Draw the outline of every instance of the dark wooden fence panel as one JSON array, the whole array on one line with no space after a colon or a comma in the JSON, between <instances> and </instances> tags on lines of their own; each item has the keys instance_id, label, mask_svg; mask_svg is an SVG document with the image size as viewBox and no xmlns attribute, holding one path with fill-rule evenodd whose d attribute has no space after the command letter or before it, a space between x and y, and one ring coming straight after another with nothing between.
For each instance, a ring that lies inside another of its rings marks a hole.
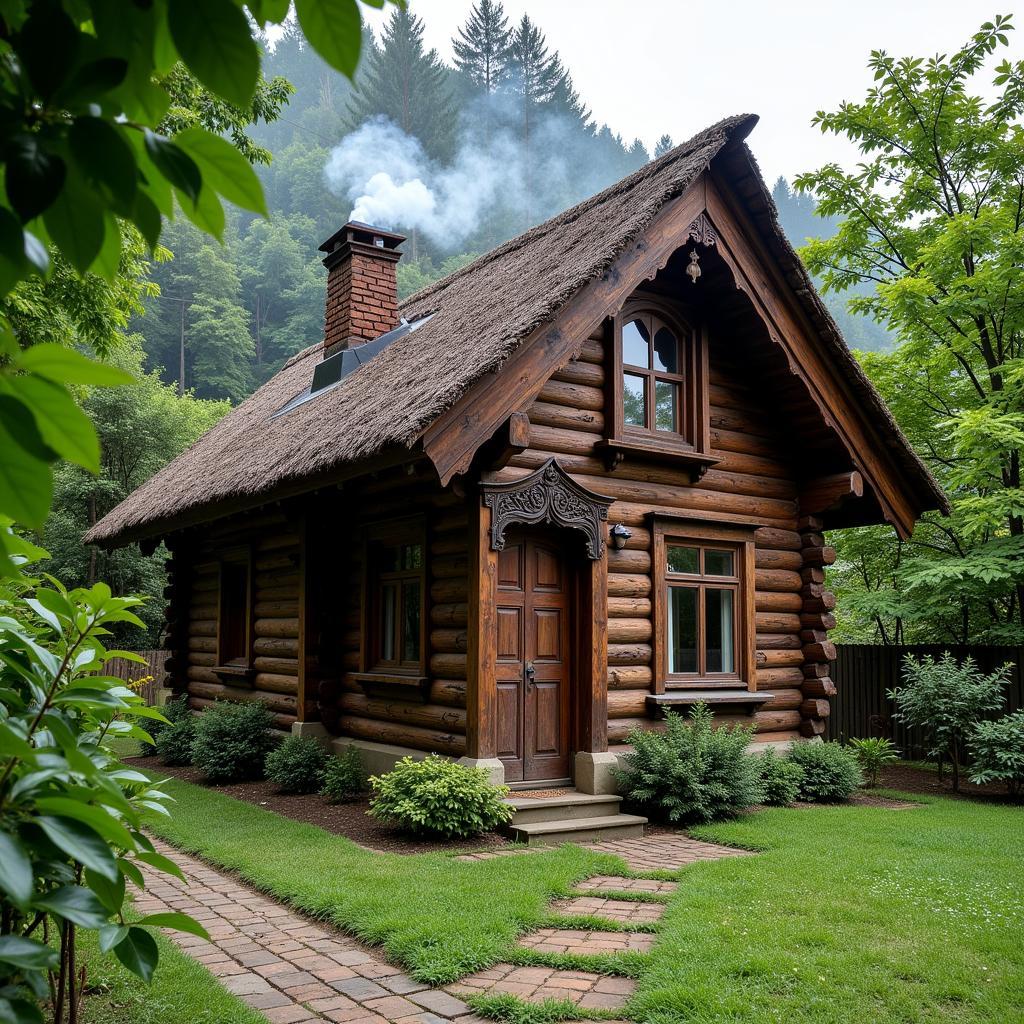
<instances>
[{"instance_id":1,"label":"dark wooden fence panel","mask_svg":"<svg viewBox=\"0 0 1024 1024\"><path fill-rule=\"evenodd\" d=\"M870 645L842 645L837 648L837 659L832 663L831 671L837 690L828 724L827 738L842 740L855 737L882 736L892 739L905 757L922 758L927 754L920 731L908 728L891 720L894 706L885 693L901 683L901 664L906 654L940 656L947 650L960 662L969 655L986 674L1009 662L1013 664L1012 681L1007 690L1007 711L1024 708L1024 647L980 646L920 645L893 647Z\"/></svg>"},{"instance_id":2,"label":"dark wooden fence panel","mask_svg":"<svg viewBox=\"0 0 1024 1024\"><path fill-rule=\"evenodd\" d=\"M157 692L163 685L164 665L168 652L164 650L143 650L134 652L146 660L146 665L123 659L113 659L107 666L108 674L119 678L128 683L150 676L154 678L137 689L145 699L147 704L154 704Z\"/></svg>"}]
</instances>

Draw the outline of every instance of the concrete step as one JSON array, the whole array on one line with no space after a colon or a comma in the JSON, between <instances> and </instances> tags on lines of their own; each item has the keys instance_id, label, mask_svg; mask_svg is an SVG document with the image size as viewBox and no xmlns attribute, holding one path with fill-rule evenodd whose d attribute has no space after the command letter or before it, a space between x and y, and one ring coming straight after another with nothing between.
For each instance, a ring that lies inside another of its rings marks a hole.
<instances>
[{"instance_id":1,"label":"concrete step","mask_svg":"<svg viewBox=\"0 0 1024 1024\"><path fill-rule=\"evenodd\" d=\"M511 824L516 825L535 822L599 817L618 814L621 797L614 795L597 795L581 793L571 793L559 796L533 798L512 796L505 801L515 809L515 815Z\"/></svg>"},{"instance_id":2,"label":"concrete step","mask_svg":"<svg viewBox=\"0 0 1024 1024\"><path fill-rule=\"evenodd\" d=\"M589 818L579 818L531 822L511 825L510 832L516 840L532 845L557 845L565 842L584 843L597 842L615 839L638 838L643 836L644 825L648 822L645 817L621 813Z\"/></svg>"}]
</instances>

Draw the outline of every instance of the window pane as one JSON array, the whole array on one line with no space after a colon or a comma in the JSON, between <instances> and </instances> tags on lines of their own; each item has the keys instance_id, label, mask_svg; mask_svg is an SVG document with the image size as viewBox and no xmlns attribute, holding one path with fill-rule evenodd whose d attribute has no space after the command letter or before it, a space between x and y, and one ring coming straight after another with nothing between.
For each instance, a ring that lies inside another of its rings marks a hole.
<instances>
[{"instance_id":1,"label":"window pane","mask_svg":"<svg viewBox=\"0 0 1024 1024\"><path fill-rule=\"evenodd\" d=\"M709 576L735 576L734 560L732 551L712 550L705 550L705 574Z\"/></svg>"},{"instance_id":2,"label":"window pane","mask_svg":"<svg viewBox=\"0 0 1024 1024\"><path fill-rule=\"evenodd\" d=\"M654 353L654 369L671 373L678 373L678 344L675 334L666 327L661 327L655 334L653 345Z\"/></svg>"},{"instance_id":3,"label":"window pane","mask_svg":"<svg viewBox=\"0 0 1024 1024\"><path fill-rule=\"evenodd\" d=\"M670 673L695 673L697 669L697 610L698 592L695 588L679 587L669 587L669 633L668 640Z\"/></svg>"},{"instance_id":4,"label":"window pane","mask_svg":"<svg viewBox=\"0 0 1024 1024\"><path fill-rule=\"evenodd\" d=\"M418 544L410 544L402 546L402 557L401 568L404 570L416 570L422 567L422 547Z\"/></svg>"},{"instance_id":5,"label":"window pane","mask_svg":"<svg viewBox=\"0 0 1024 1024\"><path fill-rule=\"evenodd\" d=\"M655 384L655 407L656 429L664 431L676 431L676 417L678 386L673 383L657 380Z\"/></svg>"},{"instance_id":6,"label":"window pane","mask_svg":"<svg viewBox=\"0 0 1024 1024\"><path fill-rule=\"evenodd\" d=\"M420 657L420 586L418 581L408 581L403 584L402 658L403 662L418 662Z\"/></svg>"},{"instance_id":7,"label":"window pane","mask_svg":"<svg viewBox=\"0 0 1024 1024\"><path fill-rule=\"evenodd\" d=\"M623 409L624 423L642 427L646 426L646 378L630 374L624 374L623 403Z\"/></svg>"},{"instance_id":8,"label":"window pane","mask_svg":"<svg viewBox=\"0 0 1024 1024\"><path fill-rule=\"evenodd\" d=\"M708 673L734 673L733 626L733 610L734 594L732 590L707 588L705 592L705 608L706 666Z\"/></svg>"},{"instance_id":9,"label":"window pane","mask_svg":"<svg viewBox=\"0 0 1024 1024\"><path fill-rule=\"evenodd\" d=\"M397 595L397 590L395 584L382 584L380 591L380 655L382 661L390 662L395 660L395 626Z\"/></svg>"},{"instance_id":10,"label":"window pane","mask_svg":"<svg viewBox=\"0 0 1024 1024\"><path fill-rule=\"evenodd\" d=\"M397 571L400 566L400 551L399 547L391 545L379 545L377 555L379 571L384 572L390 572Z\"/></svg>"},{"instance_id":11,"label":"window pane","mask_svg":"<svg viewBox=\"0 0 1024 1024\"><path fill-rule=\"evenodd\" d=\"M645 323L640 320L632 320L623 327L622 338L622 353L623 363L645 368L649 368L649 352L648 343L650 335Z\"/></svg>"},{"instance_id":12,"label":"window pane","mask_svg":"<svg viewBox=\"0 0 1024 1024\"><path fill-rule=\"evenodd\" d=\"M668 571L672 573L680 573L699 574L699 552L697 548L669 545L667 551Z\"/></svg>"}]
</instances>

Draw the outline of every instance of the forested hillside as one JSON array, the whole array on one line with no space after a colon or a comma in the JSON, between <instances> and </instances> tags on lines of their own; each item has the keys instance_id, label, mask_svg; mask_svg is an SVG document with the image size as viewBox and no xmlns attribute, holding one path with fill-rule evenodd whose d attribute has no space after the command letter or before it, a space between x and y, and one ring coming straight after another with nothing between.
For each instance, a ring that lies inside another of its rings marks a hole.
<instances>
[{"instance_id":1,"label":"forested hillside","mask_svg":"<svg viewBox=\"0 0 1024 1024\"><path fill-rule=\"evenodd\" d=\"M265 40L267 77L279 76L293 87L282 115L270 123L259 122L248 134L273 160L258 167L271 213L269 221L235 212L220 247L183 220L171 224L164 243L174 257L153 269L160 294L146 300L146 312L133 325L143 338L147 363L167 382L179 382L184 349L184 386L198 396L238 402L283 364L284 359L320 337L325 276L316 247L352 214L409 235L398 276L403 296L626 175L673 144L665 134L651 154L639 140L626 141L595 121L559 54L548 46L541 25L527 17L512 25L493 0L481 0L453 41L454 64L449 66L423 44L423 22L411 11L395 11L379 41L369 37L355 87L313 53L293 24L275 43ZM795 195L781 178L773 190L785 230L797 246L813 235L831 235L835 224L813 217L813 200ZM884 349L888 337L875 323L847 314L841 299L832 305L853 347Z\"/></svg>"}]
</instances>

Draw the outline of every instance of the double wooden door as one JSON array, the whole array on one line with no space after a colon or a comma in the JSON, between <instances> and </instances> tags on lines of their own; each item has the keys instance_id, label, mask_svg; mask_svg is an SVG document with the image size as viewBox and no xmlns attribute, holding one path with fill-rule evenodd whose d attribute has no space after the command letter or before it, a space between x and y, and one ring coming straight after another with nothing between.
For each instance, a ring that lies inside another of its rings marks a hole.
<instances>
[{"instance_id":1,"label":"double wooden door","mask_svg":"<svg viewBox=\"0 0 1024 1024\"><path fill-rule=\"evenodd\" d=\"M499 553L496 601L496 662L498 755L504 761L506 782L567 780L571 774L570 725L570 695L572 628L572 576L570 567L556 539L540 532L509 533L505 549Z\"/></svg>"}]
</instances>

